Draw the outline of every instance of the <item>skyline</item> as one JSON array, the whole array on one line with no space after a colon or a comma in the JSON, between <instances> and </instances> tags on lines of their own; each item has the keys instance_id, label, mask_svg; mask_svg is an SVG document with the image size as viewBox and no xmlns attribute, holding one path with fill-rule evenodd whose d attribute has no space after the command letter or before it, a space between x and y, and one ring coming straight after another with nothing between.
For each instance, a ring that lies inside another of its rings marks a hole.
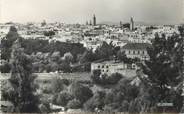
<instances>
[{"instance_id":1,"label":"skyline","mask_svg":"<svg viewBox=\"0 0 184 114\"><path fill-rule=\"evenodd\" d=\"M184 0L116 0L116 2L109 0L55 0L49 1L51 0L1 0L0 13L0 22L23 22L21 23L29 22L42 22L44 19L48 22L57 22L72 23L70 24L76 23L85 24L87 21L92 20L94 13L97 19L97 23L109 22L118 23L121 21L124 22L129 22L131 16L137 22L141 22L159 24L163 24L178 23L183 22L184 16Z\"/></svg>"}]
</instances>

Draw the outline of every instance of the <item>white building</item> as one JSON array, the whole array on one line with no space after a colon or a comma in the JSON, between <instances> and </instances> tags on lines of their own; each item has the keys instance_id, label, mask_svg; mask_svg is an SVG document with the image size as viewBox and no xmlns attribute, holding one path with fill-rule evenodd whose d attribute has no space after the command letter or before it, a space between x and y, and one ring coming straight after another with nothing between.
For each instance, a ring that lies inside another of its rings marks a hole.
<instances>
[{"instance_id":1,"label":"white building","mask_svg":"<svg viewBox=\"0 0 184 114\"><path fill-rule=\"evenodd\" d=\"M151 47L151 45L147 43L127 43L126 45L121 48L122 53L124 51L127 57L129 58L136 59L134 58L139 58L141 60L149 60L149 56L147 52L147 48L150 47Z\"/></svg>"},{"instance_id":2,"label":"white building","mask_svg":"<svg viewBox=\"0 0 184 114\"><path fill-rule=\"evenodd\" d=\"M106 62L96 63L92 63L91 66L91 72L95 70L100 70L103 75L104 73L110 75L114 73L119 73L125 75L126 74L126 70L128 67L128 65L122 62L118 63L116 63L113 61L104 61Z\"/></svg>"}]
</instances>

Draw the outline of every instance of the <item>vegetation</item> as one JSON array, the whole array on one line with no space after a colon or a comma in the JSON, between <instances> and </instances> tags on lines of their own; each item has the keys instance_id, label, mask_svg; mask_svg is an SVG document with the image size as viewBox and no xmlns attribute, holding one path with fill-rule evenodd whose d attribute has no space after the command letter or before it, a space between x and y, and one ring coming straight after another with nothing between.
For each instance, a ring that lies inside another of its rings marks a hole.
<instances>
[{"instance_id":1,"label":"vegetation","mask_svg":"<svg viewBox=\"0 0 184 114\"><path fill-rule=\"evenodd\" d=\"M56 102L55 104L65 107L69 101L73 99L73 97L70 93L66 91L63 91L57 95Z\"/></svg>"},{"instance_id":2,"label":"vegetation","mask_svg":"<svg viewBox=\"0 0 184 114\"><path fill-rule=\"evenodd\" d=\"M89 99L89 98L93 96L93 94L91 90L90 91L90 87L89 89L88 87L83 85L78 82L75 82L71 84L70 89L71 90L69 90L74 97L82 103L83 103Z\"/></svg>"},{"instance_id":3,"label":"vegetation","mask_svg":"<svg viewBox=\"0 0 184 114\"><path fill-rule=\"evenodd\" d=\"M180 87L179 89L178 86L182 84L182 62L183 64L182 57L182 47L183 49L182 38L178 36L180 35L174 34L170 37L166 38L167 37L163 34L160 38L157 34L152 44L153 47L148 49L148 53L150 57L150 60L145 62L143 66L143 72L148 75L148 76L145 83L147 85L145 89L148 91L150 102L155 105L160 102L167 103L173 103L174 107L173 107L176 112L177 112L181 109L182 103L182 99L181 95L182 91ZM164 109L160 111L162 112Z\"/></svg>"},{"instance_id":4,"label":"vegetation","mask_svg":"<svg viewBox=\"0 0 184 114\"><path fill-rule=\"evenodd\" d=\"M91 78L93 82L93 83L103 85L113 84L117 84L121 78L123 78L122 74L118 73L114 73L109 76L106 74L101 74L101 71L99 70L94 70L92 76L91 74Z\"/></svg>"},{"instance_id":5,"label":"vegetation","mask_svg":"<svg viewBox=\"0 0 184 114\"><path fill-rule=\"evenodd\" d=\"M38 103L39 105L39 100L38 96L35 95L36 89L37 87L35 83L34 82L34 78L35 80L36 76L32 74L32 65L30 57L24 53L19 41L19 39L15 41L12 48L11 59L11 76L9 80L10 86L9 84L10 88L9 89L4 91L6 96L4 98L9 101L14 105L14 112L18 113L21 112L25 113L26 112L39 112Z\"/></svg>"},{"instance_id":6,"label":"vegetation","mask_svg":"<svg viewBox=\"0 0 184 114\"><path fill-rule=\"evenodd\" d=\"M77 109L82 108L82 105L80 101L76 99L72 99L74 100L70 100L67 105L67 108L72 109Z\"/></svg>"},{"instance_id":7,"label":"vegetation","mask_svg":"<svg viewBox=\"0 0 184 114\"><path fill-rule=\"evenodd\" d=\"M8 62L11 56L11 53L12 49L11 48L14 42L15 41L19 38L20 38L19 34L17 33L17 29L13 26L11 26L9 31L7 35L6 34L6 38L5 36L1 41L2 48L1 49L2 53L1 51L1 59L8 60Z\"/></svg>"}]
</instances>

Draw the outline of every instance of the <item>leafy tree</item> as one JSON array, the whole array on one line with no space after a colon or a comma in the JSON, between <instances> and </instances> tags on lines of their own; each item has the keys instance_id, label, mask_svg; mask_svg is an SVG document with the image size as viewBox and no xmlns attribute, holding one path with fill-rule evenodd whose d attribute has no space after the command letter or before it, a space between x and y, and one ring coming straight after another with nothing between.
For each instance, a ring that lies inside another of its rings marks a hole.
<instances>
[{"instance_id":1,"label":"leafy tree","mask_svg":"<svg viewBox=\"0 0 184 114\"><path fill-rule=\"evenodd\" d=\"M40 112L43 113L51 113L51 110L50 105L48 99L44 99L40 102L42 102L39 106Z\"/></svg>"},{"instance_id":2,"label":"leafy tree","mask_svg":"<svg viewBox=\"0 0 184 114\"><path fill-rule=\"evenodd\" d=\"M67 108L74 109L78 109L82 107L82 105L80 101L76 99L72 99L74 100L70 100L67 105Z\"/></svg>"},{"instance_id":3,"label":"leafy tree","mask_svg":"<svg viewBox=\"0 0 184 114\"><path fill-rule=\"evenodd\" d=\"M88 87L83 85L78 82L75 82L71 84L70 89L71 94L77 99L80 100L81 103L83 103L89 99L89 98L93 96L93 94L91 90L90 91L90 87L89 89Z\"/></svg>"},{"instance_id":4,"label":"leafy tree","mask_svg":"<svg viewBox=\"0 0 184 114\"><path fill-rule=\"evenodd\" d=\"M101 74L101 71L99 70L94 70L92 76L91 74L91 78L93 82L93 83L98 84L104 85L109 84L117 84L120 79L124 77L122 75L118 73L114 73L109 76L106 74Z\"/></svg>"},{"instance_id":5,"label":"leafy tree","mask_svg":"<svg viewBox=\"0 0 184 114\"><path fill-rule=\"evenodd\" d=\"M65 73L69 73L73 71L72 70L69 62L65 61L63 61L60 66L59 70L61 70Z\"/></svg>"},{"instance_id":6,"label":"leafy tree","mask_svg":"<svg viewBox=\"0 0 184 114\"><path fill-rule=\"evenodd\" d=\"M53 93L57 93L61 92L64 88L64 84L62 80L58 77L54 77L51 82L51 89Z\"/></svg>"},{"instance_id":7,"label":"leafy tree","mask_svg":"<svg viewBox=\"0 0 184 114\"><path fill-rule=\"evenodd\" d=\"M61 106L65 107L69 101L73 99L73 97L70 93L66 91L62 91L62 92L58 94L56 101L56 104Z\"/></svg>"},{"instance_id":8,"label":"leafy tree","mask_svg":"<svg viewBox=\"0 0 184 114\"><path fill-rule=\"evenodd\" d=\"M123 78L122 74L118 73L112 73L114 74L110 74L112 75L108 77L107 80L107 84L117 84L120 79Z\"/></svg>"},{"instance_id":9,"label":"leafy tree","mask_svg":"<svg viewBox=\"0 0 184 114\"><path fill-rule=\"evenodd\" d=\"M119 51L117 53L117 59L121 61L124 61L124 63L127 59L125 52Z\"/></svg>"},{"instance_id":10,"label":"leafy tree","mask_svg":"<svg viewBox=\"0 0 184 114\"><path fill-rule=\"evenodd\" d=\"M108 44L104 41L101 46L96 49L95 54L98 60L99 59L109 59L112 55L113 57L113 53L114 45L113 47L112 43Z\"/></svg>"},{"instance_id":11,"label":"leafy tree","mask_svg":"<svg viewBox=\"0 0 184 114\"><path fill-rule=\"evenodd\" d=\"M94 70L90 78L91 78L94 83L96 84L100 84L102 82L100 80L101 70Z\"/></svg>"},{"instance_id":12,"label":"leafy tree","mask_svg":"<svg viewBox=\"0 0 184 114\"><path fill-rule=\"evenodd\" d=\"M1 73L9 73L11 69L11 65L8 63L4 63L6 64L0 65L0 69Z\"/></svg>"},{"instance_id":13,"label":"leafy tree","mask_svg":"<svg viewBox=\"0 0 184 114\"><path fill-rule=\"evenodd\" d=\"M55 32L53 31L45 31L44 34L46 36L51 37L55 35Z\"/></svg>"},{"instance_id":14,"label":"leafy tree","mask_svg":"<svg viewBox=\"0 0 184 114\"><path fill-rule=\"evenodd\" d=\"M73 55L69 52L68 52L64 54L63 59L68 63L72 62L73 60Z\"/></svg>"},{"instance_id":15,"label":"leafy tree","mask_svg":"<svg viewBox=\"0 0 184 114\"><path fill-rule=\"evenodd\" d=\"M91 62L95 60L96 60L96 58L92 50L86 50L80 58L79 62L82 63Z\"/></svg>"},{"instance_id":16,"label":"leafy tree","mask_svg":"<svg viewBox=\"0 0 184 114\"><path fill-rule=\"evenodd\" d=\"M12 48L11 50L11 48L15 40L16 40L21 37L19 35L17 31L17 29L13 26L11 26L9 31L5 38L4 37L1 41L2 48L1 52L2 51L1 55L1 59L8 60L10 59L11 55Z\"/></svg>"},{"instance_id":17,"label":"leafy tree","mask_svg":"<svg viewBox=\"0 0 184 114\"><path fill-rule=\"evenodd\" d=\"M182 83L182 63L183 65L182 56L182 50L183 48L182 39L179 35L175 34L174 34L170 37L166 37L163 33L162 37L160 37L156 34L154 41L152 43L152 48L148 48L148 53L150 57L150 60L145 62L143 66L143 72L148 76L147 79L147 84L150 89L149 93L151 96L152 100L155 104L159 102L169 102L174 103L174 107L176 111L179 111L182 105L182 99L177 99L180 98L181 94L181 90L177 89L175 89L178 85ZM172 98L169 96L173 96Z\"/></svg>"},{"instance_id":18,"label":"leafy tree","mask_svg":"<svg viewBox=\"0 0 184 114\"><path fill-rule=\"evenodd\" d=\"M11 76L9 80L10 84L12 89L9 91L8 92L7 100L11 101L13 104L15 108L14 112L39 112L38 107L39 99L37 95L35 94L37 86L34 82L34 80L36 77L36 76L32 74L32 65L30 57L23 52L23 49L20 44L19 39L15 41L12 47L11 60Z\"/></svg>"},{"instance_id":19,"label":"leafy tree","mask_svg":"<svg viewBox=\"0 0 184 114\"><path fill-rule=\"evenodd\" d=\"M97 110L95 109L102 110L103 110L103 108L105 104L104 105L105 92L103 91L98 91L92 96L94 97L92 97L85 103L84 103L83 107L84 105L84 110L93 112Z\"/></svg>"}]
</instances>

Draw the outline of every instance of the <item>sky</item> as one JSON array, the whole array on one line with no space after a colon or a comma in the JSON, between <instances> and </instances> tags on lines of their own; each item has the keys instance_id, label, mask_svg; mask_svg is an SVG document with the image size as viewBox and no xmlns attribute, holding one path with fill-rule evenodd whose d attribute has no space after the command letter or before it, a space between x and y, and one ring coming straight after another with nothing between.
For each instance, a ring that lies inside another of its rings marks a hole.
<instances>
[{"instance_id":1,"label":"sky","mask_svg":"<svg viewBox=\"0 0 184 114\"><path fill-rule=\"evenodd\" d=\"M184 0L0 0L0 22L7 22L11 21L16 22L42 22L44 19L47 22L53 22L76 23L80 23L82 24L87 22L85 21L92 19L94 13L97 19L97 23L106 22L120 22L118 21L126 22L130 20L130 17L133 17L135 21L140 22L154 23L158 24L163 23L176 23L181 22L184 18Z\"/></svg>"}]
</instances>

